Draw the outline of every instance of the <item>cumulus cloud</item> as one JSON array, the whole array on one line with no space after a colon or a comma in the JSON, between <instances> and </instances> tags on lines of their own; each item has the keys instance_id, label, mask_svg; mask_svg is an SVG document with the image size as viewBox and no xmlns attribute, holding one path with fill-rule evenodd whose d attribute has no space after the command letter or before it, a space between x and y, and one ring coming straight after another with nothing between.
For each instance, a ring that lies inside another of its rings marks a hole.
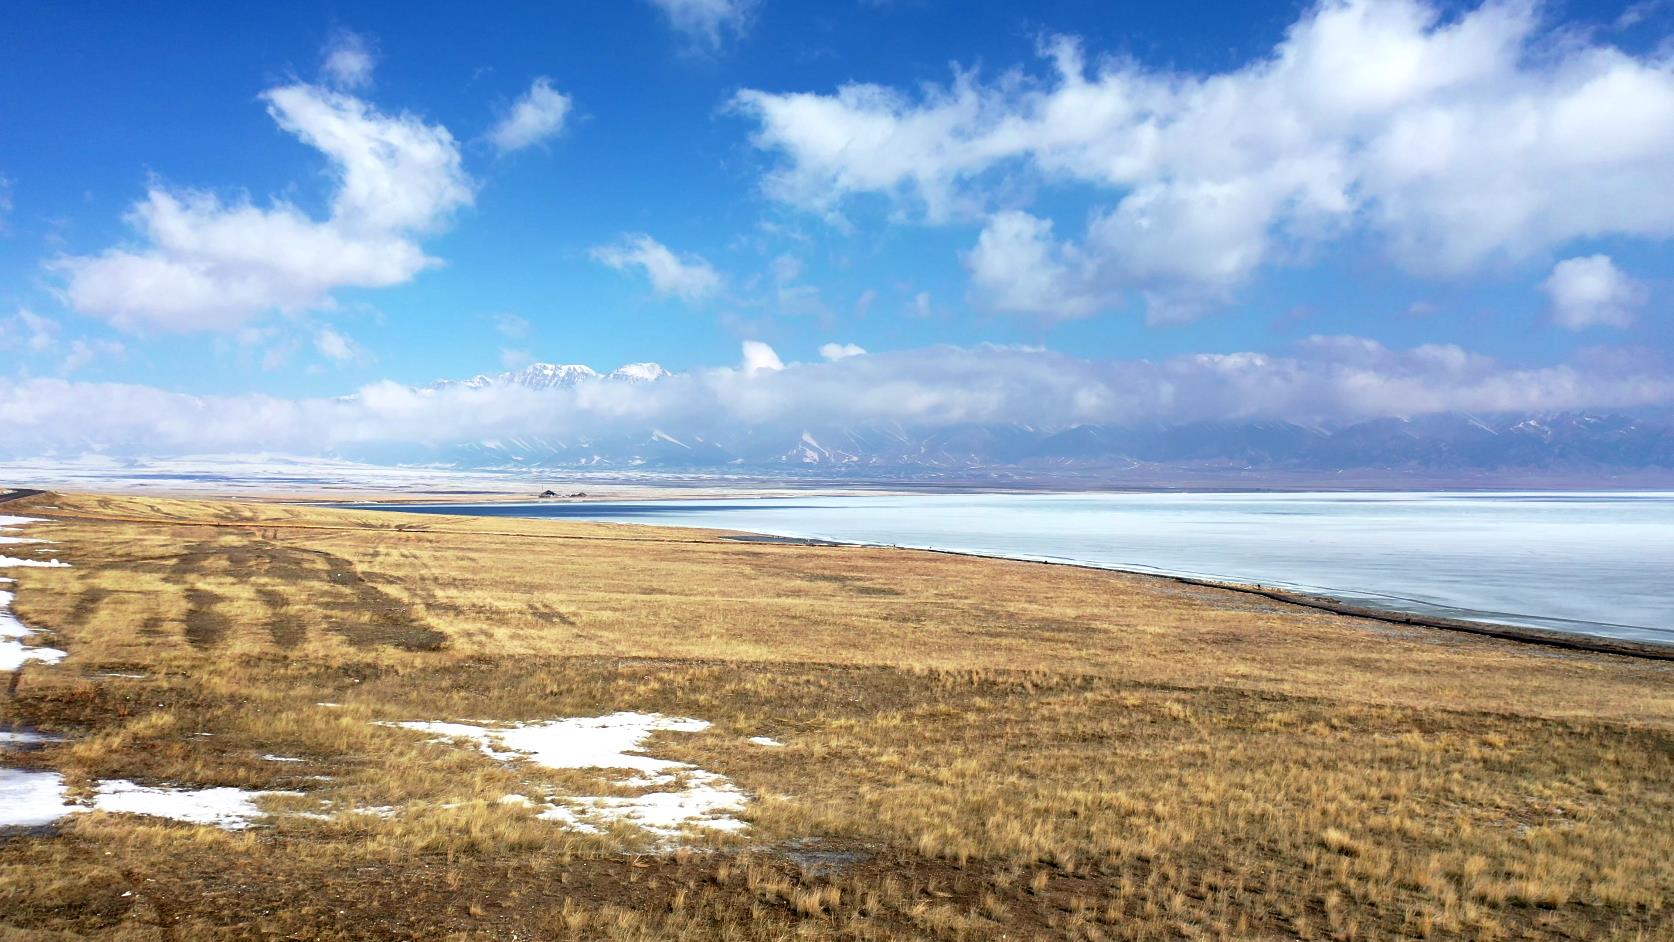
<instances>
[{"instance_id":1,"label":"cumulus cloud","mask_svg":"<svg viewBox=\"0 0 1674 942\"><path fill-rule=\"evenodd\" d=\"M967 261L980 294L1018 259L1042 262L1047 274L993 298L998 309L1069 318L1143 297L1161 319L1184 317L1226 298L1262 266L1283 262L1337 237L1369 232L1401 266L1421 273L1450 274L1537 255L1577 238L1610 234L1658 238L1674 235L1674 203L1643 194L1674 191L1674 60L1661 53L1632 54L1570 31L1546 32L1532 3L1494 2L1451 16L1420 0L1326 0L1303 15L1273 50L1236 70L1197 75L1150 69L1126 58L1089 62L1076 39L1059 37L1042 45L1051 70L1043 77L1014 69L992 80L959 70L950 83L910 92L873 84L847 84L829 93L742 90L732 105L755 123L755 146L778 157L763 183L774 198L825 215L839 210L852 196L879 194L932 223L985 219L983 234ZM1055 238L1039 221L998 203L1018 173L1102 191L1082 234Z\"/></svg>"},{"instance_id":2,"label":"cumulus cloud","mask_svg":"<svg viewBox=\"0 0 1674 942\"><path fill-rule=\"evenodd\" d=\"M1003 312L1034 315L1049 319L1070 319L1094 314L1108 303L1095 288L1087 262L1076 248L1058 243L1052 235L1053 222L1019 211L997 213L987 222L974 247L964 258L971 277L972 297L975 302Z\"/></svg>"},{"instance_id":3,"label":"cumulus cloud","mask_svg":"<svg viewBox=\"0 0 1674 942\"><path fill-rule=\"evenodd\" d=\"M584 437L621 435L625 429L678 428L721 442L822 428L894 423L907 428L953 427L970 423L1017 423L1039 428L1211 420L1275 419L1326 424L1382 416L1457 411L1487 413L1674 404L1674 378L1655 364L1600 359L1533 367L1510 366L1452 345L1428 345L1402 350L1357 337L1316 337L1286 355L1245 352L1191 354L1160 361L1085 359L1032 347L938 347L841 358L833 362L783 363L767 344L746 342L742 368L699 369L642 384L594 380L568 388L533 390L518 386L415 388L387 381L369 385L344 398L290 399L262 395L194 396L143 386L42 379L0 380L0 453L28 456L93 449L112 454L164 455L262 450L305 454L453 444L512 436Z\"/></svg>"},{"instance_id":4,"label":"cumulus cloud","mask_svg":"<svg viewBox=\"0 0 1674 942\"><path fill-rule=\"evenodd\" d=\"M671 27L682 34L697 48L710 51L718 50L727 35L741 36L746 32L757 0L649 0L666 17Z\"/></svg>"},{"instance_id":5,"label":"cumulus cloud","mask_svg":"<svg viewBox=\"0 0 1674 942\"><path fill-rule=\"evenodd\" d=\"M1557 263L1542 286L1551 301L1553 320L1567 329L1580 330L1594 326L1627 327L1633 322L1636 310L1648 300L1648 289L1619 270L1608 255L1598 254L1590 256L1570 258Z\"/></svg>"},{"instance_id":6,"label":"cumulus cloud","mask_svg":"<svg viewBox=\"0 0 1674 942\"><path fill-rule=\"evenodd\" d=\"M865 355L867 351L855 343L843 343L829 342L819 347L819 353L825 360L833 362L851 357Z\"/></svg>"},{"instance_id":7,"label":"cumulus cloud","mask_svg":"<svg viewBox=\"0 0 1674 942\"><path fill-rule=\"evenodd\" d=\"M591 252L594 259L617 270L641 269L650 281L655 292L661 295L673 296L688 302L700 301L718 294L723 285L723 279L707 260L695 254L678 255L647 233L627 234L617 244L597 247Z\"/></svg>"},{"instance_id":8,"label":"cumulus cloud","mask_svg":"<svg viewBox=\"0 0 1674 942\"><path fill-rule=\"evenodd\" d=\"M771 372L782 371L785 367L775 350L769 345L761 341L747 340L742 343L743 370L748 376L766 371Z\"/></svg>"},{"instance_id":9,"label":"cumulus cloud","mask_svg":"<svg viewBox=\"0 0 1674 942\"><path fill-rule=\"evenodd\" d=\"M130 331L234 330L270 310L291 311L331 306L331 291L347 287L383 287L403 283L438 262L424 253L416 238L439 229L474 196L455 141L446 129L410 115L385 115L355 96L302 83L270 89L262 96L275 123L328 157L335 186L327 218L319 220L282 199L263 208L243 197L228 200L211 193L154 183L125 216L142 244L112 248L98 255L61 257L48 265L65 278L63 294L69 306Z\"/></svg>"},{"instance_id":10,"label":"cumulus cloud","mask_svg":"<svg viewBox=\"0 0 1674 942\"><path fill-rule=\"evenodd\" d=\"M514 102L510 110L489 132L489 140L501 154L517 151L545 141L561 133L572 106L571 98L555 89L549 78L543 76L535 79L528 90Z\"/></svg>"},{"instance_id":11,"label":"cumulus cloud","mask_svg":"<svg viewBox=\"0 0 1674 942\"><path fill-rule=\"evenodd\" d=\"M325 82L345 90L360 90L371 85L377 57L365 37L349 30L337 30L328 40L322 50L321 72Z\"/></svg>"}]
</instances>

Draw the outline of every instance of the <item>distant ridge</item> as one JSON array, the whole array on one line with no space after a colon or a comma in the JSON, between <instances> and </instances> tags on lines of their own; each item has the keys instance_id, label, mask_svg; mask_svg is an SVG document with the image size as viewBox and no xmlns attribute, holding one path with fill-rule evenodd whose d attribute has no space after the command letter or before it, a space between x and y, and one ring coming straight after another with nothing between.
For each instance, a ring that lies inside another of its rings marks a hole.
<instances>
[{"instance_id":1,"label":"distant ridge","mask_svg":"<svg viewBox=\"0 0 1674 942\"><path fill-rule=\"evenodd\" d=\"M1365 471L1431 476L1524 469L1584 478L1643 471L1674 472L1674 416L1582 411L1578 412L1393 416L1327 426L1256 420L1076 425L1047 427L1013 424L969 424L914 428L892 423L857 426L824 426L786 422L760 427L720 427L694 422L689 426L624 427L572 437L530 435L433 445L401 455L401 460L475 469L546 468L633 469L799 469L860 476L1009 469L1034 474L1102 471L1228 474L1269 471L1313 475ZM573 389L583 384L658 384L677 375L654 363L632 363L605 374L585 365L539 363L514 371L432 383L430 389L512 387L539 390Z\"/></svg>"}]
</instances>

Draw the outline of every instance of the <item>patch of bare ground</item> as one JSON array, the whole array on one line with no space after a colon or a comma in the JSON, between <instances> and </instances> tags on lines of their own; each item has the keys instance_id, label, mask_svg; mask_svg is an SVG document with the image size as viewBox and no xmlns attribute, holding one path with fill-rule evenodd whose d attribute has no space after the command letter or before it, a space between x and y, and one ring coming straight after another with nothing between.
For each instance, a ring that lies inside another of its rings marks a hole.
<instances>
[{"instance_id":1,"label":"patch of bare ground","mask_svg":"<svg viewBox=\"0 0 1674 942\"><path fill-rule=\"evenodd\" d=\"M1668 665L1387 625L1122 574L880 549L739 543L688 531L538 521L418 518L270 504L50 495L20 502L73 568L18 572L16 612L72 654L57 665L29 664L0 705L0 721L64 737L3 756L8 767L61 772L74 797L103 779L300 792L264 799L262 824L242 833L126 815L76 814L49 830L0 837L0 934L22 938L207 939L1660 939L1674 936L1668 902L1674 895L1674 674ZM382 722L416 720L535 722L622 711L698 717L713 724L699 733L655 733L646 748L726 777L749 795L738 834L694 829L672 844L625 823L589 835L535 816L546 795L625 795L619 772L506 762Z\"/></svg>"}]
</instances>

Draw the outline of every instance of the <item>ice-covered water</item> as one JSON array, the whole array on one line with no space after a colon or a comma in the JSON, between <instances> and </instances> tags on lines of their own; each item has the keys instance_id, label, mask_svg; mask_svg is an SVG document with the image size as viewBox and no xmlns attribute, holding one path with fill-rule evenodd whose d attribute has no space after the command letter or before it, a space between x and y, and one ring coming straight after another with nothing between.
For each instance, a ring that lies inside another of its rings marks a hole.
<instances>
[{"instance_id":1,"label":"ice-covered water","mask_svg":"<svg viewBox=\"0 0 1674 942\"><path fill-rule=\"evenodd\" d=\"M1674 644L1674 493L1431 493L1089 494L966 494L576 503L392 506L375 508L454 514L545 517L734 529L792 537L912 546L1226 580L1296 589L1387 608Z\"/></svg>"}]
</instances>

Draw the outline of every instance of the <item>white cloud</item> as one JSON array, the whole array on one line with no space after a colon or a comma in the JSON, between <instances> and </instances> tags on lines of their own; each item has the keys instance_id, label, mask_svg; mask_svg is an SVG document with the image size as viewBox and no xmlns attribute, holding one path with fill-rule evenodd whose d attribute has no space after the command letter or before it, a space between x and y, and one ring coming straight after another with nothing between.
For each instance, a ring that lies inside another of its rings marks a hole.
<instances>
[{"instance_id":1,"label":"white cloud","mask_svg":"<svg viewBox=\"0 0 1674 942\"><path fill-rule=\"evenodd\" d=\"M334 361L343 362L355 358L358 352L357 345L348 337L329 327L322 327L317 331L314 342L316 350L324 356Z\"/></svg>"},{"instance_id":2,"label":"white cloud","mask_svg":"<svg viewBox=\"0 0 1674 942\"><path fill-rule=\"evenodd\" d=\"M62 339L63 329L57 320L36 314L25 308L19 308L14 315L0 320L0 351L12 349L22 350L36 358L63 353L57 372L64 374L76 372L101 356L122 356L127 351L121 343L113 340L93 338L71 338L66 342Z\"/></svg>"},{"instance_id":3,"label":"white cloud","mask_svg":"<svg viewBox=\"0 0 1674 942\"><path fill-rule=\"evenodd\" d=\"M671 27L684 35L695 47L711 51L719 50L727 33L741 37L747 30L757 0L650 0L651 4L665 15Z\"/></svg>"},{"instance_id":4,"label":"white cloud","mask_svg":"<svg viewBox=\"0 0 1674 942\"><path fill-rule=\"evenodd\" d=\"M747 340L742 343L743 371L747 374L754 374L765 371L783 371L784 365L772 347L761 341Z\"/></svg>"},{"instance_id":5,"label":"white cloud","mask_svg":"<svg viewBox=\"0 0 1674 942\"><path fill-rule=\"evenodd\" d=\"M1591 256L1570 258L1557 263L1542 287L1551 300L1553 320L1571 331L1596 326L1627 327L1633 322L1636 310L1648 300L1648 289L1618 269L1608 255L1597 254Z\"/></svg>"},{"instance_id":6,"label":"white cloud","mask_svg":"<svg viewBox=\"0 0 1674 942\"><path fill-rule=\"evenodd\" d=\"M489 132L489 139L500 153L504 154L523 149L547 140L561 133L572 106L571 98L555 89L549 78L542 76L535 79L528 90L516 100L509 111Z\"/></svg>"},{"instance_id":7,"label":"white cloud","mask_svg":"<svg viewBox=\"0 0 1674 942\"><path fill-rule=\"evenodd\" d=\"M19 308L12 317L0 321L0 349L11 347L20 347L32 353L41 353L53 349L57 344L61 326L54 320L37 314L26 308Z\"/></svg>"},{"instance_id":8,"label":"white cloud","mask_svg":"<svg viewBox=\"0 0 1674 942\"><path fill-rule=\"evenodd\" d=\"M647 234L627 234L615 245L597 247L591 252L594 259L617 270L641 269L650 280L653 288L658 294L674 296L688 302L695 302L716 295L723 287L723 279L707 260L695 254L678 255Z\"/></svg>"},{"instance_id":9,"label":"white cloud","mask_svg":"<svg viewBox=\"0 0 1674 942\"><path fill-rule=\"evenodd\" d=\"M1058 319L1083 317L1119 303L1119 298L1102 296L1092 285L1086 262L1077 248L1060 244L1052 236L1053 222L1019 211L997 213L990 218L978 238L976 246L964 258L971 277L973 302L994 310Z\"/></svg>"},{"instance_id":10,"label":"white cloud","mask_svg":"<svg viewBox=\"0 0 1674 942\"><path fill-rule=\"evenodd\" d=\"M1588 360L1537 367L1509 367L1455 346L1433 344L1400 351L1357 337L1319 337L1284 355L1247 352L1191 354L1160 361L1100 361L1034 349L1003 347L940 347L847 357L834 362L783 364L769 346L751 340L744 348L744 368L700 369L647 383L589 382L568 389L532 390L521 387L418 389L390 382L374 383L345 398L289 399L261 395L192 396L144 386L40 379L0 380L0 454L23 456L98 450L111 454L156 455L263 451L305 454L389 446L433 446L511 436L602 436L649 428L689 430L715 442L798 434L808 427L862 427L873 422L928 429L974 423L1018 423L1050 428L1076 425L1267 419L1322 423L1447 411L1482 413L1674 405L1674 378L1656 364Z\"/></svg>"},{"instance_id":11,"label":"white cloud","mask_svg":"<svg viewBox=\"0 0 1674 942\"><path fill-rule=\"evenodd\" d=\"M77 372L102 356L111 357L120 357L125 355L126 349L122 343L114 340L77 338L69 343L69 348L60 366L60 373L67 374Z\"/></svg>"},{"instance_id":12,"label":"white cloud","mask_svg":"<svg viewBox=\"0 0 1674 942\"><path fill-rule=\"evenodd\" d=\"M843 343L829 342L819 347L819 353L825 360L833 362L851 357L866 355L867 351L863 348L853 343Z\"/></svg>"},{"instance_id":13,"label":"white cloud","mask_svg":"<svg viewBox=\"0 0 1674 942\"><path fill-rule=\"evenodd\" d=\"M325 81L339 88L347 90L360 90L371 85L376 62L376 56L371 46L362 35L346 30L337 30L328 40L322 50L322 75Z\"/></svg>"},{"instance_id":14,"label":"white cloud","mask_svg":"<svg viewBox=\"0 0 1674 942\"><path fill-rule=\"evenodd\" d=\"M1507 1L1448 16L1420 0L1327 0L1303 15L1274 50L1238 69L1204 76L1149 69L1125 58L1088 63L1074 39L1054 38L1042 50L1053 66L1045 78L1014 70L988 81L960 71L949 84L912 93L870 84L847 84L828 94L741 91L733 107L755 121L754 144L778 157L763 183L773 197L826 216L854 196L878 193L935 224L986 218L990 242L967 257L978 293L987 293L979 272L1006 270L1006 250L1043 261L1051 276L995 296L997 309L1066 318L1118 305L1129 291L1151 302L1153 319L1179 318L1226 298L1261 267L1305 256L1309 248L1349 234L1370 233L1403 267L1443 275L1538 255L1577 238L1611 234L1659 238L1674 235L1674 202L1644 196L1674 190L1674 59L1658 53L1631 54L1570 31L1543 32L1534 5ZM1101 193L1083 236L1059 243L1013 214L1018 175L1038 182L1089 185Z\"/></svg>"},{"instance_id":15,"label":"white cloud","mask_svg":"<svg viewBox=\"0 0 1674 942\"><path fill-rule=\"evenodd\" d=\"M156 182L125 218L144 240L142 246L112 248L99 255L59 258L48 266L67 277L63 296L76 311L104 318L124 330L232 330L269 311L330 307L332 290L345 287L383 287L406 282L437 261L424 253L414 237L442 228L454 211L472 201L471 182L462 169L458 146L446 129L409 115L387 116L357 98L308 84L271 89L263 95L275 123L330 158L335 189L328 218L319 221L283 200L263 208L242 197L228 201L207 192L173 189Z\"/></svg>"}]
</instances>

